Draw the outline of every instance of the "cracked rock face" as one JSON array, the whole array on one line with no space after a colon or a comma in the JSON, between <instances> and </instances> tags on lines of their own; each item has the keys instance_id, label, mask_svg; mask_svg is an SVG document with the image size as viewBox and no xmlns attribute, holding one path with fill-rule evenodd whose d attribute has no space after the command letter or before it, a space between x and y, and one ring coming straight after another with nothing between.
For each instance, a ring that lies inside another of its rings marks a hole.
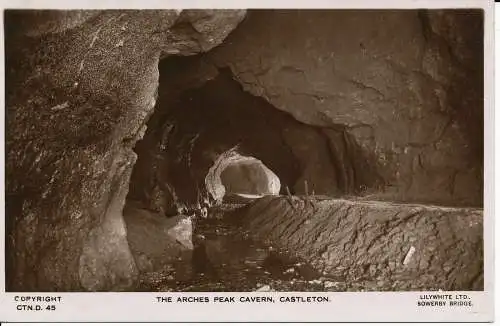
<instances>
[{"instance_id":1,"label":"cracked rock face","mask_svg":"<svg viewBox=\"0 0 500 326\"><path fill-rule=\"evenodd\" d=\"M190 219L180 215L168 222L160 219L177 214L180 207L198 204L203 198L220 194L209 173L228 151L259 160L281 181L272 190L288 196L261 199L248 208L244 224L257 235L270 235L270 239L308 259L318 268L365 288L387 289L395 284L402 289L480 289L482 285L482 210L441 208L427 206L376 204L368 200L380 200L482 207L483 175L483 86L482 17L481 11L375 11L235 10L11 11L6 11L6 139L7 291L121 291L135 288L138 272L152 273L190 255ZM135 220L124 221L123 210L126 200L134 201L135 214L150 221L144 225ZM364 201L303 199L292 196L311 193L330 197L361 196ZM177 267L189 274L189 268L181 264ZM156 239L168 239L156 248ZM140 235L151 235L143 241Z\"/></svg>"},{"instance_id":2,"label":"cracked rock face","mask_svg":"<svg viewBox=\"0 0 500 326\"><path fill-rule=\"evenodd\" d=\"M155 104L155 94L158 84L158 58L172 53L187 55L208 50L220 43L243 18L246 11L153 11L70 11L6 12L6 99L7 129L6 186L8 249L7 289L11 291L124 290L133 285L137 270L126 241L126 230L122 217L122 209L127 192L130 174L136 158L132 148L144 131L144 125Z\"/></svg>"},{"instance_id":3,"label":"cracked rock face","mask_svg":"<svg viewBox=\"0 0 500 326\"><path fill-rule=\"evenodd\" d=\"M343 125L365 151L371 154L380 165L379 171L384 179L385 190L370 198L476 206L482 204L482 144L483 90L482 37L482 14L480 10L450 11L345 11L264 10L252 12L227 41L209 54L210 59L217 67L228 67L246 91L264 98L276 108L291 113L295 119L310 125L322 126Z\"/></svg>"},{"instance_id":4,"label":"cracked rock face","mask_svg":"<svg viewBox=\"0 0 500 326\"><path fill-rule=\"evenodd\" d=\"M137 148L140 158L132 180L132 196L154 211L170 211L174 202L197 202L196 187L201 186L209 168L226 150L241 143L248 154L262 160L282 181L281 194L286 186L294 193L305 193L305 184L318 195L360 195L369 199L428 203L457 206L482 206L482 57L477 37L482 21L481 12L419 11L340 11L252 10L235 31L218 47L202 56L183 61L161 62L160 101L144 141ZM270 154L253 143L264 141ZM278 117L276 109L287 114ZM273 151L281 162L270 156ZM279 26L291 26L285 31ZM395 33L381 33L388 29ZM191 156L194 163L186 159Z\"/></svg>"},{"instance_id":5,"label":"cracked rock face","mask_svg":"<svg viewBox=\"0 0 500 326\"><path fill-rule=\"evenodd\" d=\"M252 156L259 160L280 179L279 192L305 193L306 182L310 191L325 195L356 194L364 187L376 187L378 180L376 169L357 143L352 141L352 137L341 129L316 127L301 123L288 114L278 110L265 101L244 91L227 71L206 67L199 72L191 73L192 66L199 68L198 58L188 58L184 60L166 61L160 65L161 76L158 106L148 125L148 132L135 148L139 158L132 176L129 198L142 203L142 207L168 215L175 215L180 205L195 206L209 193L214 200L222 198L225 192L218 177L222 167L233 155ZM197 87L185 89L190 84Z\"/></svg>"},{"instance_id":6,"label":"cracked rock face","mask_svg":"<svg viewBox=\"0 0 500 326\"><path fill-rule=\"evenodd\" d=\"M361 289L482 289L482 209L438 208L421 204L482 207L483 176L482 171L483 64L482 59L482 15L480 11L339 11L259 10L249 12L246 18L222 44L206 54L183 60L161 62L158 105L144 140L136 148L139 158L132 177L130 197L149 209L169 215L178 203L194 205L208 192L218 199L224 192L214 172L235 147L243 155L256 157L272 170L281 180L280 194L287 197L265 198L250 206L244 223L255 236L270 240L312 262L316 267ZM324 196L302 199L292 205L289 198L309 192ZM351 201L317 199L329 197L348 197ZM420 204L390 204L382 201Z\"/></svg>"}]
</instances>

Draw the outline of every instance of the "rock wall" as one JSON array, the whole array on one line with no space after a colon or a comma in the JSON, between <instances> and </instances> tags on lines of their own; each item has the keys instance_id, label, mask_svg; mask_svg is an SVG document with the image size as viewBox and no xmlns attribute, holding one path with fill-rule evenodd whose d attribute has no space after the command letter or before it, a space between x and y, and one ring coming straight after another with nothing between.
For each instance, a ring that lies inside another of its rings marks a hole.
<instances>
[{"instance_id":1,"label":"rock wall","mask_svg":"<svg viewBox=\"0 0 500 326\"><path fill-rule=\"evenodd\" d=\"M356 11L258 10L252 12L226 42L209 53L209 61L219 67L228 67L247 92L264 98L275 107L291 114L299 121L310 125L325 126L341 125L380 166L379 171L384 181L385 189L368 189L372 198L394 200L443 203L455 205L482 206L482 169L483 65L482 36L483 14L481 10L435 11L413 10Z\"/></svg>"},{"instance_id":2,"label":"rock wall","mask_svg":"<svg viewBox=\"0 0 500 326\"><path fill-rule=\"evenodd\" d=\"M215 195L221 191L206 189L205 179L216 163L231 149L237 148L236 152L244 156L251 156L261 161L280 179L281 193L286 193L286 187L293 193L304 193L306 181L312 193L328 195L357 194L364 188L373 187L380 179L372 160L360 151L360 146L342 129L312 126L297 121L290 115L275 108L263 99L243 91L242 87L227 70L207 69L208 64L192 73L193 66L199 68L204 57L166 60L160 66L161 75L159 101L144 138L136 147L139 158L132 176L129 198L142 202L145 208L175 216L178 204L197 205L206 190ZM211 71L209 80L204 79L206 70Z\"/></svg>"},{"instance_id":3,"label":"rock wall","mask_svg":"<svg viewBox=\"0 0 500 326\"><path fill-rule=\"evenodd\" d=\"M244 17L245 11L213 11L209 10L165 11L144 10L138 11L19 11L9 10L5 12L6 84L6 145L7 291L123 290L132 287L138 272L128 247L122 213L130 176L136 157L132 149L137 139L142 137L147 119L153 110L158 82L158 63L160 56L193 54L210 49L221 42Z\"/></svg>"},{"instance_id":4,"label":"rock wall","mask_svg":"<svg viewBox=\"0 0 500 326\"><path fill-rule=\"evenodd\" d=\"M456 206L481 206L483 186L482 163L482 41L477 37L482 32L482 13L478 11L351 11L253 10L224 43L206 54L182 60L166 60L160 64L161 75L159 104L149 127L150 133L137 149L141 158L133 178L133 198L145 202L144 206L159 210L173 202L195 201L209 166L225 151L238 144L244 144L246 154L259 158L280 177L283 188L288 187L292 193L303 194L306 182L314 193L336 196L355 195L368 199L441 204ZM191 154L197 166L171 161ZM291 117L299 123L270 122L276 120L289 121ZM274 151L283 157L280 162L272 155ZM284 111L285 115L278 116L273 110ZM268 151L256 143L265 143Z\"/></svg>"},{"instance_id":5,"label":"rock wall","mask_svg":"<svg viewBox=\"0 0 500 326\"><path fill-rule=\"evenodd\" d=\"M396 291L411 290L415 291L434 290L483 290L483 236L482 210L405 204L395 204L380 202L321 199L310 197L286 197L268 196L255 202L236 215L243 215L242 222L253 235L266 235L266 239L275 246L287 249L290 253L308 261L325 274L348 284L348 288L359 290Z\"/></svg>"},{"instance_id":6,"label":"rock wall","mask_svg":"<svg viewBox=\"0 0 500 326\"><path fill-rule=\"evenodd\" d=\"M245 10L125 11L9 11L5 12L6 102L6 167L7 291L125 290L133 287L138 270L127 243L122 211L131 180L131 195L150 209L170 210L173 203L198 200L208 170L219 155L243 141L242 155L255 156L267 165L293 193L303 193L306 180L312 190L335 196L363 193L367 198L482 206L482 99L483 95L482 11L337 11L255 10L243 21ZM206 55L192 57L185 65L171 64L161 77L168 81L158 90L159 58L193 55L208 51ZM140 157L132 174L137 156L132 149L146 131L146 124L156 106L157 111L148 125L150 131L136 149ZM463 243L471 247L477 244L475 235ZM185 113L192 108L203 109L197 116ZM458 279L451 287L465 284Z\"/></svg>"}]
</instances>

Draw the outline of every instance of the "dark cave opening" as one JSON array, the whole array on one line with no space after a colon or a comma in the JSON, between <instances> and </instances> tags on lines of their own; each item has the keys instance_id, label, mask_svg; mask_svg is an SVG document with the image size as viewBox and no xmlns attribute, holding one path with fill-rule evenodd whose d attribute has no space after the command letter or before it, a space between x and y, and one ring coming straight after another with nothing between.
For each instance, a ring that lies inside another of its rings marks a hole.
<instances>
[{"instance_id":1,"label":"dark cave opening","mask_svg":"<svg viewBox=\"0 0 500 326\"><path fill-rule=\"evenodd\" d=\"M195 282L190 277L202 277L196 289L200 289L213 281L205 279L213 261L221 260L218 273L235 280L234 274L248 273L247 261L264 250L267 258L252 266L262 268L266 266L280 270L279 278L283 277L281 268L291 269L296 260L287 254L277 254L270 250L259 240L250 240L245 235L248 231L238 223L238 209L266 196L301 196L320 195L334 197L356 194L368 187L376 186L379 179L376 165L370 161L343 126L323 127L308 125L298 121L290 114L278 109L262 98L248 93L232 74L230 68L212 66L204 55L186 57L171 57L159 62L160 79L157 102L143 139L138 141L134 149L138 157L132 173L124 212L128 241L138 267L145 279L151 278L150 274L169 266L174 269L175 282ZM314 275L313 269L306 269L305 275ZM230 289L242 289L237 281ZM262 277L269 277L259 269L256 273ZM177 283L172 288L183 288Z\"/></svg>"},{"instance_id":2,"label":"dark cave opening","mask_svg":"<svg viewBox=\"0 0 500 326\"><path fill-rule=\"evenodd\" d=\"M289 114L276 108L262 98L247 93L232 74L230 69L212 66L204 55L188 57L172 57L160 62L160 83L156 108L148 124L148 129L143 139L135 147L138 159L133 171L128 198L140 202L143 207L170 216L177 214L180 207L197 207L209 197L216 199L207 188L207 174L218 158L231 151L243 156L254 157L275 174L280 182L279 194L303 194L308 191L320 195L339 196L357 193L377 184L380 180L376 165L372 164L342 126L327 128L307 125L296 120Z\"/></svg>"},{"instance_id":3,"label":"dark cave opening","mask_svg":"<svg viewBox=\"0 0 500 326\"><path fill-rule=\"evenodd\" d=\"M291 282L273 289L280 291L315 290L303 267L309 265L322 274L321 284L336 283L333 289L364 290L483 289L483 191L484 13L440 10L434 11L242 10L187 10L177 11L145 11L41 12L37 20L30 13L6 14L6 249L6 289L14 291L47 291L202 290L251 291L287 278ZM30 23L13 28L19 19ZM291 284L299 278L302 288Z\"/></svg>"},{"instance_id":4,"label":"dark cave opening","mask_svg":"<svg viewBox=\"0 0 500 326\"><path fill-rule=\"evenodd\" d=\"M173 126L169 142L171 150L177 153L177 157L184 157L183 165L189 169L189 174L193 184L199 184L204 180L210 167L221 154L237 146L237 152L243 155L252 156L260 160L273 171L277 174L282 183L292 186L300 176L300 164L290 147L286 144L281 132L291 120L287 115L269 107L269 104L261 99L248 95L241 91L241 87L228 74L220 73L216 78L207 82L202 88L188 90L181 95L170 114L167 120ZM196 194L187 190L180 189L181 196L188 202L196 199ZM176 185L182 185L181 174L177 174L171 182Z\"/></svg>"}]
</instances>

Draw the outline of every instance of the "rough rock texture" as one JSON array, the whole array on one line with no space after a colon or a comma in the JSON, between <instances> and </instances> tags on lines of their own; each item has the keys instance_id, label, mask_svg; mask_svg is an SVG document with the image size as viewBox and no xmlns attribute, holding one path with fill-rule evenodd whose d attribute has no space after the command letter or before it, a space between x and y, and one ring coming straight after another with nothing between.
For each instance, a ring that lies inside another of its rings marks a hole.
<instances>
[{"instance_id":1,"label":"rough rock texture","mask_svg":"<svg viewBox=\"0 0 500 326\"><path fill-rule=\"evenodd\" d=\"M143 207L167 214L176 214L175 206L184 203L195 206L207 190L215 198L222 196L222 189L210 189L210 184L220 185L220 181L205 182L211 171L218 169L218 162L224 161L224 156L233 149L241 155L254 157L263 162L280 180L282 194L287 187L293 193L304 193L304 183L308 182L309 190L326 195L355 194L364 188L375 185L379 180L377 169L350 136L341 129L312 127L297 121L290 115L278 110L262 99L245 92L228 71L212 70L200 63L204 58L166 59L160 66L160 91L158 105L148 125L148 132L136 147L139 159L133 172L129 197L143 203ZM195 85L192 90L188 85Z\"/></svg>"},{"instance_id":2,"label":"rough rock texture","mask_svg":"<svg viewBox=\"0 0 500 326\"><path fill-rule=\"evenodd\" d=\"M373 198L395 200L443 203L457 205L482 205L482 141L483 93L482 10L436 11L387 10L383 11L260 10L252 11L228 40L208 54L208 61L219 67L229 67L246 91L262 97L278 109L291 113L297 120L312 125L324 126L341 125L380 166L378 171L383 177L385 189L369 189Z\"/></svg>"},{"instance_id":3,"label":"rough rock texture","mask_svg":"<svg viewBox=\"0 0 500 326\"><path fill-rule=\"evenodd\" d=\"M145 129L145 123L155 104L155 94L158 83L158 59L173 54L186 55L208 50L221 42L244 17L245 11L113 11L80 12L54 11L5 11L6 83L6 158L7 272L7 291L124 290L133 284L137 271L126 241L126 231L121 212L127 192L129 179L136 156L132 148Z\"/></svg>"},{"instance_id":4,"label":"rough rock texture","mask_svg":"<svg viewBox=\"0 0 500 326\"><path fill-rule=\"evenodd\" d=\"M205 176L219 156L236 146L239 154L259 159L280 178L281 193L303 194L308 191L331 196L362 195L366 198L476 206L482 206L482 96L483 92L482 11L337 11L255 10L225 39L246 15L244 10L114 11L9 11L5 12L6 78L6 139L7 291L126 290L133 287L139 270L127 243L127 228L121 215L126 198L139 201L141 207L157 211L162 215L175 215L179 204L196 204L206 195ZM408 275L418 279L418 286L431 287L427 277L436 277L436 284L448 289L480 287L479 256L470 252L481 252L480 227L472 226L466 233L467 215L480 226L480 211L422 208L422 212L401 221L405 231L392 231L406 239L404 233L418 232L414 256L422 252L422 242L444 244L445 254L429 254L438 267L449 269L449 284L439 271L426 272L426 259L418 259L419 269L411 267L412 261L393 275L403 288L415 288L401 280ZM380 242L390 236L391 223L408 214L406 207L329 201L318 219L328 215L324 228L334 221L357 225L345 229L354 242L372 239L369 226L370 218L352 222L367 207L386 212L375 219L387 219L389 227L380 227ZM362 249L346 256L337 250L343 268L350 264L375 266L374 258L384 261L385 257L363 255ZM303 216L281 220L290 209L282 200L275 210L261 216L278 216L258 227L271 228L281 221L288 225L300 222ZM387 265L402 258L406 247L388 254ZM342 219L330 211L338 205L351 207ZM326 268L336 259L322 257L315 263ZM312 246L301 251L314 250L314 233L302 240ZM445 229L458 229L448 241ZM456 274L460 265L466 269L463 276ZM444 259L454 263L450 270ZM377 265L375 271L388 270ZM334 246L336 226L332 232Z\"/></svg>"},{"instance_id":5,"label":"rough rock texture","mask_svg":"<svg viewBox=\"0 0 500 326\"><path fill-rule=\"evenodd\" d=\"M351 284L351 288L378 290L483 290L483 265L482 210L472 209L362 201L332 200L309 198L269 196L258 200L243 211L242 223L248 227L252 235L263 235L271 242L312 263L315 267L329 275Z\"/></svg>"},{"instance_id":6,"label":"rough rock texture","mask_svg":"<svg viewBox=\"0 0 500 326\"><path fill-rule=\"evenodd\" d=\"M242 153L262 160L281 180L283 194L287 186L292 193L304 194L307 183L310 192L334 196L359 195L370 199L443 204L455 206L482 206L482 54L480 37L482 20L481 11L452 12L448 11L336 11L252 10L227 41L206 54L180 60L165 59L160 65L159 105L148 127L149 132L137 148L140 158L132 178L132 197L143 202L145 207L162 212L175 212L173 202L187 202L193 205L203 197L204 179L210 166L227 150L238 145ZM289 114L278 115L279 110Z\"/></svg>"},{"instance_id":7,"label":"rough rock texture","mask_svg":"<svg viewBox=\"0 0 500 326\"><path fill-rule=\"evenodd\" d=\"M124 219L127 226L127 240L132 254L140 274L139 279L147 279L148 275L161 273L170 274L176 274L177 279L188 278L191 274L191 259L193 247L193 224L190 218L182 215L166 219L162 215L154 214L149 211L138 208L133 202L127 202L123 212Z\"/></svg>"}]
</instances>

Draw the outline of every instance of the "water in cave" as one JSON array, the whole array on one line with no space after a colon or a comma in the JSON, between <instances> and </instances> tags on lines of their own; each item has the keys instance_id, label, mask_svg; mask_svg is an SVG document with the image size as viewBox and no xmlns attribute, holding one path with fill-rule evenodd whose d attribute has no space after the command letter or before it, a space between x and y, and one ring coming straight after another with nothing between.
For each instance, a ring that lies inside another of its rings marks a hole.
<instances>
[{"instance_id":1,"label":"water in cave","mask_svg":"<svg viewBox=\"0 0 500 326\"><path fill-rule=\"evenodd\" d=\"M6 256L6 290L11 291L152 291L333 290L361 291L484 290L483 247L483 147L484 63L483 57L484 11L370 11L304 10L186 11L94 11L89 15L71 11L6 13ZM390 37L378 30L394 30Z\"/></svg>"},{"instance_id":2,"label":"water in cave","mask_svg":"<svg viewBox=\"0 0 500 326\"><path fill-rule=\"evenodd\" d=\"M233 156L228 156L218 173L216 186L225 189L219 201L207 209L207 215L200 214L202 210L196 210L173 216L165 216L140 207L141 203L129 201L124 212L124 217L128 227L128 240L139 266L145 266L139 261L170 259L172 255L177 255L177 262L167 262L167 267L150 264L149 271L141 274L137 291L266 291L274 290L287 291L324 291L326 286L340 288L345 285L337 279L321 274L306 262L299 259L289 252L276 248L269 242L254 238L240 222L241 210L249 203L264 196L279 196L279 178L258 159L238 155L236 161ZM190 233L186 238L176 228L184 221L189 220L182 231ZM175 238L177 249L171 250Z\"/></svg>"},{"instance_id":3,"label":"water in cave","mask_svg":"<svg viewBox=\"0 0 500 326\"><path fill-rule=\"evenodd\" d=\"M305 158L299 156L318 143L324 144L325 140L320 131L299 122L287 114L273 107L263 99L246 93L227 70L222 69L214 76L202 82L200 76L189 76L189 67L201 58L185 58L169 58L160 64L160 83L158 103L149 123L147 133L135 148L138 158L132 177L124 217L127 224L129 244L141 274L139 289L147 291L249 291L261 288L308 291L322 290L326 281L341 286L339 280L329 279L291 253L273 247L271 243L253 237L240 221L240 209L260 197L299 194L321 190L321 178L300 180ZM347 181L338 179L329 184L331 192L326 194L336 194L346 189ZM294 133L305 138L302 148L295 146L288 136ZM338 171L340 162L332 160L330 168Z\"/></svg>"},{"instance_id":4,"label":"water in cave","mask_svg":"<svg viewBox=\"0 0 500 326\"><path fill-rule=\"evenodd\" d=\"M124 216L129 246L140 273L138 289L148 291L253 291L257 290L300 291L368 289L392 289L394 284L389 277L394 265L401 266L403 275L408 272L400 261L389 261L385 253L376 258L362 255L372 249L390 223L371 224L365 217L371 215L382 219L388 216L386 204L382 202L362 204L358 200L380 200L380 194L391 193L391 186L382 174L388 169L375 154L362 147L347 126L330 123L326 126L303 123L290 113L272 105L268 99L249 93L230 69L212 64L208 54L188 57L168 57L159 64L160 79L155 113L149 119L147 132L134 148L138 156L131 178ZM400 256L408 249L395 240L389 252ZM408 221L415 217L414 208L408 206L395 213L395 218L408 211ZM359 240L359 227L368 237L374 235L371 241ZM246 209L251 210L257 226L247 219ZM357 212L346 199L353 199L361 210ZM402 239L415 239L412 235L402 234ZM338 239L329 238L340 228ZM360 255L354 266L350 257ZM288 237L283 245L279 246L282 237ZM343 200L321 204L334 198ZM344 257L340 264L337 257Z\"/></svg>"}]
</instances>

